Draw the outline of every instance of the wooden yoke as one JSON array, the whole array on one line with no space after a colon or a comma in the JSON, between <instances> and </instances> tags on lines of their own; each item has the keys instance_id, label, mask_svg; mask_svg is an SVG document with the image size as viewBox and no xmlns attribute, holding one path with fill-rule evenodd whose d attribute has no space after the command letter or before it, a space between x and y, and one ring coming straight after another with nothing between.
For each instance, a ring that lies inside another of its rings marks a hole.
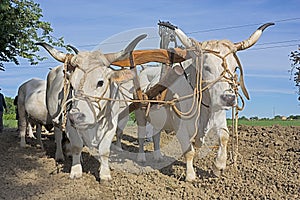
<instances>
[{"instance_id":1,"label":"wooden yoke","mask_svg":"<svg viewBox=\"0 0 300 200\"><path fill-rule=\"evenodd\" d=\"M156 62L170 64L182 62L187 59L187 51L180 48L175 48L171 50L162 49L142 50L136 50L132 51L130 57L126 59L114 62L111 64L120 67L135 67L135 66L151 62ZM158 95L163 91L169 87L182 73L178 66L173 69L169 69L163 78L158 83L145 93L148 99L152 99ZM138 78L136 77L134 80L134 84L137 94L138 99L143 101L143 94L139 92L140 90ZM140 103L139 102L135 102L130 104L129 109L129 113L140 107ZM128 111L124 111L119 115L124 115ZM136 74L136 67L135 71Z\"/></svg>"},{"instance_id":2,"label":"wooden yoke","mask_svg":"<svg viewBox=\"0 0 300 200\"><path fill-rule=\"evenodd\" d=\"M156 62L169 64L181 62L185 61L187 56L187 51L179 48L175 48L171 50L162 49L142 50L136 50L132 51L132 58L134 62L135 65L139 65L151 62ZM130 58L127 58L127 59L114 62L111 64L113 65L121 67L130 67L131 65Z\"/></svg>"}]
</instances>

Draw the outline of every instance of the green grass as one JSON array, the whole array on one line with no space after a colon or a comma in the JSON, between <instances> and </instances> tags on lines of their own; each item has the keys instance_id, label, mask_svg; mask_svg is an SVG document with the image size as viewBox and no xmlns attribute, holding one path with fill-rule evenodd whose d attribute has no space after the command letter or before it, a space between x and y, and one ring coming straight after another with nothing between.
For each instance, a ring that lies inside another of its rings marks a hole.
<instances>
[{"instance_id":1,"label":"green grass","mask_svg":"<svg viewBox=\"0 0 300 200\"><path fill-rule=\"evenodd\" d=\"M287 121L281 120L251 120L253 121L247 120L239 120L238 123L240 125L259 126L271 126L275 125L286 126L300 126L300 120L285 120ZM4 127L9 128L17 128L17 120L8 120L4 119ZM228 126L230 126L232 125L232 121L228 119L227 122ZM135 125L135 123L134 121L130 121L129 120L128 125Z\"/></svg>"},{"instance_id":2,"label":"green grass","mask_svg":"<svg viewBox=\"0 0 300 200\"><path fill-rule=\"evenodd\" d=\"M5 120L4 118L3 123L5 128L17 128L17 120Z\"/></svg>"},{"instance_id":3,"label":"green grass","mask_svg":"<svg viewBox=\"0 0 300 200\"><path fill-rule=\"evenodd\" d=\"M239 120L238 123L240 125L258 126L271 126L275 125L286 126L300 126L300 120ZM229 120L228 118L227 123L230 127L232 124L232 120Z\"/></svg>"}]
</instances>

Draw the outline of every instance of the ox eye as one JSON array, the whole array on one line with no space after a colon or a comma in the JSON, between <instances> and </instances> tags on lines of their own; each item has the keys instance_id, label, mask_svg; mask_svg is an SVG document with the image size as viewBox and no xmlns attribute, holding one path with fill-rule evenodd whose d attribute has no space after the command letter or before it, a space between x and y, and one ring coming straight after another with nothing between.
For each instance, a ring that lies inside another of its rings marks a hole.
<instances>
[{"instance_id":1,"label":"ox eye","mask_svg":"<svg viewBox=\"0 0 300 200\"><path fill-rule=\"evenodd\" d=\"M99 88L97 87L102 87L104 83L104 82L105 81L101 80L97 82L97 86L95 87Z\"/></svg>"}]
</instances>

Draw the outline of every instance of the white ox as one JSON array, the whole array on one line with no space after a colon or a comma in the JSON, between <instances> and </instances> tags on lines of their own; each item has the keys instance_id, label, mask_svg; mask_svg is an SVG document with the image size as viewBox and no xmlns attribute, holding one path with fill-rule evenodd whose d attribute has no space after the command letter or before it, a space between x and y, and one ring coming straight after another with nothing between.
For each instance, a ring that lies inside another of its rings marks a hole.
<instances>
[{"instance_id":1,"label":"white ox","mask_svg":"<svg viewBox=\"0 0 300 200\"><path fill-rule=\"evenodd\" d=\"M117 53L103 54L99 51L83 52L71 56L58 51L46 43L38 43L38 45L42 45L52 56L59 61L64 63L65 69L62 65L52 69L47 76L47 86L46 101L48 110L55 124L55 137L57 145L56 154L56 160L64 160L61 144L62 134L65 118L66 122L65 131L70 141L72 157L72 165L70 174L70 178L78 178L82 176L82 166L80 160L83 144L91 148L96 148L99 154L100 167L99 176L101 180L110 180L111 176L108 162L110 151L111 142L116 132L119 108L119 101L109 101L108 98L118 99L118 90L116 82L126 81L133 78L132 72L128 70L115 71L109 67L111 63L128 57L130 52L135 48L139 41L147 36L142 34L129 44L124 50Z\"/></svg>"},{"instance_id":2,"label":"white ox","mask_svg":"<svg viewBox=\"0 0 300 200\"><path fill-rule=\"evenodd\" d=\"M41 139L41 130L43 124L49 131L52 127L52 121L48 113L46 106L46 80L36 79L34 78L27 81L21 85L18 89L18 99L17 103L19 116L18 123L21 140L20 143L21 147L25 147L26 143L25 139L26 131L27 129L29 136L34 134L32 132L31 124L36 125L36 134L42 149L43 145Z\"/></svg>"},{"instance_id":3,"label":"white ox","mask_svg":"<svg viewBox=\"0 0 300 200\"><path fill-rule=\"evenodd\" d=\"M174 130L179 141L186 160L186 180L191 181L195 180L196 176L193 166L193 159L195 153L192 140L195 139L195 146L198 147L205 141L205 136L209 134L215 134L218 139L219 147L213 168L216 175L220 175L220 172L225 169L227 157L227 144L229 137L229 133L226 120L226 110L237 105L237 97L238 93L237 89L240 84L245 95L248 99L248 94L243 84L242 78L239 83L235 80L236 76L236 69L240 67L239 71L242 71L239 61L235 54L238 51L249 48L257 42L265 28L274 23L268 23L258 28L248 39L238 43L233 43L227 40L216 40L195 44L179 28L172 26L168 26L174 29L176 34L188 50L196 45L199 51L194 54L192 51L191 56L194 60L199 56L198 66L194 66L194 73L189 74L191 80L196 80L196 71L202 69L201 73L203 84L201 88L208 87L203 92L202 99L201 112L199 124L195 125L196 114L187 117L183 117L174 112L174 108L180 108L181 112L186 113L190 111L193 113L196 108L193 108L193 101L192 97L180 101L175 104L176 107L167 105L163 106L155 105L151 106L148 118L145 118L145 111L141 110L137 110L136 115L138 126L138 134L141 141L140 145L143 144L143 136L147 121L151 123L154 128L154 132L158 132L163 129ZM196 82L192 81L190 86L185 77L181 76L168 89L166 100L172 100L174 97L179 98L192 94L196 86ZM160 155L159 148L159 140L154 140L157 153L157 159ZM193 138L195 131L195 126L198 126L197 137ZM140 160L145 160L142 156Z\"/></svg>"},{"instance_id":4,"label":"white ox","mask_svg":"<svg viewBox=\"0 0 300 200\"><path fill-rule=\"evenodd\" d=\"M269 26L274 25L274 23L266 23L258 28L249 38L243 41L236 43L226 40L217 40L207 41L196 44L182 31L175 27L175 33L187 49L196 47L196 53L192 53L191 55L195 60L198 55L199 61L198 66L195 66L195 69L202 69L202 79L203 83L202 88L207 87L204 91L202 100L200 122L199 127L199 131L195 139L195 145L199 146L204 143L205 145L205 136L212 134L216 135L218 139L219 147L213 169L215 175L219 176L226 166L227 154L227 144L229 137L229 132L227 127L226 114L226 110L237 105L238 101L237 99L239 95L238 91L238 87L241 86L242 91L248 100L249 96L244 84L243 75L243 70L240 62L235 52L247 49L255 44L259 39L265 29ZM237 70L240 74L240 79L237 81Z\"/></svg>"}]
</instances>

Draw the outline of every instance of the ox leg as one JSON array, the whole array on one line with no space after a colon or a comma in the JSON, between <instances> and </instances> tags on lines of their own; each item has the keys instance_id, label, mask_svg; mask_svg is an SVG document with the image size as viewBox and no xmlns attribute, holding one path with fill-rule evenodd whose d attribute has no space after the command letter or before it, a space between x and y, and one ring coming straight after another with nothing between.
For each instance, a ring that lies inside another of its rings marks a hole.
<instances>
[{"instance_id":1,"label":"ox leg","mask_svg":"<svg viewBox=\"0 0 300 200\"><path fill-rule=\"evenodd\" d=\"M31 138L37 139L36 138L33 133L32 128L32 126L30 122L27 122L27 126L28 136Z\"/></svg>"},{"instance_id":2,"label":"ox leg","mask_svg":"<svg viewBox=\"0 0 300 200\"><path fill-rule=\"evenodd\" d=\"M62 132L58 127L54 127L54 131L55 139L56 147L55 160L58 161L64 161L64 158L62 144Z\"/></svg>"},{"instance_id":3,"label":"ox leg","mask_svg":"<svg viewBox=\"0 0 300 200\"><path fill-rule=\"evenodd\" d=\"M116 146L116 150L119 151L123 151L122 146L121 139L122 141L123 129L122 131L119 127L116 132L116 144L115 142Z\"/></svg>"},{"instance_id":4,"label":"ox leg","mask_svg":"<svg viewBox=\"0 0 300 200\"><path fill-rule=\"evenodd\" d=\"M82 171L81 158L81 154L83 147L83 142L80 136L80 134L86 134L85 132L81 133L79 133L79 131L75 129L71 126L69 125L66 129L67 131L67 133L66 133L70 141L71 150L72 154L72 165L71 169L70 176L71 179L78 178L82 177Z\"/></svg>"},{"instance_id":5,"label":"ox leg","mask_svg":"<svg viewBox=\"0 0 300 200\"><path fill-rule=\"evenodd\" d=\"M26 146L26 142L25 138L26 134L26 125L27 127L26 112L24 106L19 106L18 112L19 116L18 123L18 127L20 135L21 140L20 141L20 145L21 147L25 147Z\"/></svg>"},{"instance_id":6,"label":"ox leg","mask_svg":"<svg viewBox=\"0 0 300 200\"><path fill-rule=\"evenodd\" d=\"M104 137L99 146L99 159L100 165L99 176L101 181L108 181L112 179L109 166L109 161L110 149L111 143L115 133L115 130L110 130L112 131L108 131L106 135Z\"/></svg>"},{"instance_id":7,"label":"ox leg","mask_svg":"<svg viewBox=\"0 0 300 200\"><path fill-rule=\"evenodd\" d=\"M185 152L184 156L186 160L186 181L189 181L190 182L195 180L196 178L196 174L194 170L193 164L193 160L195 153L195 151L192 145L191 145L189 150Z\"/></svg>"},{"instance_id":8,"label":"ox leg","mask_svg":"<svg viewBox=\"0 0 300 200\"><path fill-rule=\"evenodd\" d=\"M140 162L146 162L146 158L144 150L144 144L146 136L146 125L147 121L145 115L145 111L141 109L137 109L135 112L138 128L138 137L139 151L137 157L137 161Z\"/></svg>"},{"instance_id":9,"label":"ox leg","mask_svg":"<svg viewBox=\"0 0 300 200\"><path fill-rule=\"evenodd\" d=\"M78 178L82 177L82 170L81 159L81 155L82 147L76 147L72 146L72 165L71 169L70 176L71 179Z\"/></svg>"},{"instance_id":10,"label":"ox leg","mask_svg":"<svg viewBox=\"0 0 300 200\"><path fill-rule=\"evenodd\" d=\"M161 131L156 131L154 128L153 133L154 131L154 135L152 136L154 145L154 160L158 162L162 161L163 159L163 155L161 154L160 147L160 139Z\"/></svg>"},{"instance_id":11,"label":"ox leg","mask_svg":"<svg viewBox=\"0 0 300 200\"><path fill-rule=\"evenodd\" d=\"M139 151L137 157L137 161L140 162L146 162L146 158L144 150L144 144L146 136L146 122L145 125L138 125L138 139Z\"/></svg>"},{"instance_id":12,"label":"ox leg","mask_svg":"<svg viewBox=\"0 0 300 200\"><path fill-rule=\"evenodd\" d=\"M26 124L22 124L21 120L19 124L20 139L21 137L20 144L21 147L25 147L26 146L26 142L25 138L26 134Z\"/></svg>"},{"instance_id":13,"label":"ox leg","mask_svg":"<svg viewBox=\"0 0 300 200\"><path fill-rule=\"evenodd\" d=\"M177 135L178 142L179 140L181 147L183 153L184 151L184 157L186 161L186 181L188 181L190 182L195 180L196 178L196 174L193 165L193 161L195 153L194 147L193 146L190 141L190 136L186 133L188 133L188 130L180 128L177 132L176 137ZM183 127L185 126L180 126ZM192 132L191 130L190 132Z\"/></svg>"},{"instance_id":14,"label":"ox leg","mask_svg":"<svg viewBox=\"0 0 300 200\"><path fill-rule=\"evenodd\" d=\"M116 150L121 151L123 151L121 142L123 134L123 131L129 120L129 115L125 116L123 118L119 116L118 127L117 126L116 137Z\"/></svg>"},{"instance_id":15,"label":"ox leg","mask_svg":"<svg viewBox=\"0 0 300 200\"><path fill-rule=\"evenodd\" d=\"M218 130L219 142L219 148L218 150L216 159L213 167L213 171L216 176L220 176L221 174L221 170L223 170L226 168L227 152L227 145L229 138L229 136L227 128L223 128Z\"/></svg>"},{"instance_id":16,"label":"ox leg","mask_svg":"<svg viewBox=\"0 0 300 200\"><path fill-rule=\"evenodd\" d=\"M43 149L44 149L41 137L41 134L42 128L41 124L37 124L36 127L36 133L39 144L42 150Z\"/></svg>"}]
</instances>

